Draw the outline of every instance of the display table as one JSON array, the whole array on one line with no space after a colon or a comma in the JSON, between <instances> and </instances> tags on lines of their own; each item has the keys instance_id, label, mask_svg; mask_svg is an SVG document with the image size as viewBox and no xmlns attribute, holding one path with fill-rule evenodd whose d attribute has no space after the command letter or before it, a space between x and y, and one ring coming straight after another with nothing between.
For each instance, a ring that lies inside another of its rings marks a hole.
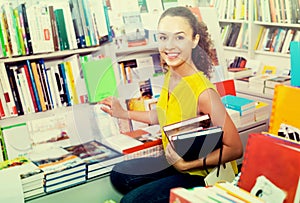
<instances>
[{"instance_id":1,"label":"display table","mask_svg":"<svg viewBox=\"0 0 300 203\"><path fill-rule=\"evenodd\" d=\"M122 195L115 190L111 184L108 174L98 178L92 179L83 184L67 189L53 193L49 194L45 194L33 197L25 200L25 202L32 203L102 203L108 200L114 200L115 202L119 202L122 196Z\"/></svg>"}]
</instances>

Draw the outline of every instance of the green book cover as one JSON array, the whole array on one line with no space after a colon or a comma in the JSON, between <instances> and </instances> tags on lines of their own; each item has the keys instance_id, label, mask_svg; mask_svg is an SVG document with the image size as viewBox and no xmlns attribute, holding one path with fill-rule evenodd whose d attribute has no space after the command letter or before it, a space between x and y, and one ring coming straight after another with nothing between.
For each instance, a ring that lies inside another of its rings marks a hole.
<instances>
[{"instance_id":1,"label":"green book cover","mask_svg":"<svg viewBox=\"0 0 300 203\"><path fill-rule=\"evenodd\" d=\"M88 99L90 103L94 103L98 102L106 97L111 96L117 96L118 94L116 80L112 63L112 59L107 57L105 58L99 59L91 61L83 62L82 64L82 68L88 94Z\"/></svg>"},{"instance_id":2,"label":"green book cover","mask_svg":"<svg viewBox=\"0 0 300 203\"><path fill-rule=\"evenodd\" d=\"M2 51L2 55L5 57L7 57L8 56L6 51L5 40L4 38L2 29L3 29L1 22L0 23L0 41L1 49L0 50ZM1 15L0 17L1 19Z\"/></svg>"},{"instance_id":3,"label":"green book cover","mask_svg":"<svg viewBox=\"0 0 300 203\"><path fill-rule=\"evenodd\" d=\"M60 46L60 50L69 50L70 48L69 42L68 40L66 27L65 20L64 16L63 9L55 9L54 12L56 20L57 27L58 31L58 34Z\"/></svg>"}]
</instances>

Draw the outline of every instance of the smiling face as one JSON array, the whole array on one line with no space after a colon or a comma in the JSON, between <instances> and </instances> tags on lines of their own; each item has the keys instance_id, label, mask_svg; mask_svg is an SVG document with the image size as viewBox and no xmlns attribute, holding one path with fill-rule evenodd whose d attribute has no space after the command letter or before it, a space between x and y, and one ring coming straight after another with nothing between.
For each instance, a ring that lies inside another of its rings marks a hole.
<instances>
[{"instance_id":1,"label":"smiling face","mask_svg":"<svg viewBox=\"0 0 300 203\"><path fill-rule=\"evenodd\" d=\"M196 37L193 37L193 31L187 20L185 18L177 16L166 16L162 18L158 26L158 31L159 51L163 60L167 63L168 66L175 70L182 66L188 64L190 67L192 63L192 50L197 44L199 40L199 35L196 35Z\"/></svg>"}]
</instances>

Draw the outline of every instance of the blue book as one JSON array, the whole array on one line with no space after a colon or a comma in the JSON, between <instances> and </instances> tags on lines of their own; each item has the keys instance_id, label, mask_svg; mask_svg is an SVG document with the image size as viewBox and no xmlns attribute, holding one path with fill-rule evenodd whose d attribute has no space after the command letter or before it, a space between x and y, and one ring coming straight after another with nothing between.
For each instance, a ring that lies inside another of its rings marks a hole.
<instances>
[{"instance_id":1,"label":"blue book","mask_svg":"<svg viewBox=\"0 0 300 203\"><path fill-rule=\"evenodd\" d=\"M237 96L231 95L226 95L221 98L222 102L225 106L227 108L239 111L241 116L242 115L244 114L242 113L249 110L250 111L253 109L255 109L255 103L257 103L253 100Z\"/></svg>"},{"instance_id":2,"label":"blue book","mask_svg":"<svg viewBox=\"0 0 300 203\"><path fill-rule=\"evenodd\" d=\"M300 42L298 41L292 41L290 44L290 55L291 73L291 86L300 87L300 67L299 69L300 63L300 59L299 61L300 55Z\"/></svg>"}]
</instances>

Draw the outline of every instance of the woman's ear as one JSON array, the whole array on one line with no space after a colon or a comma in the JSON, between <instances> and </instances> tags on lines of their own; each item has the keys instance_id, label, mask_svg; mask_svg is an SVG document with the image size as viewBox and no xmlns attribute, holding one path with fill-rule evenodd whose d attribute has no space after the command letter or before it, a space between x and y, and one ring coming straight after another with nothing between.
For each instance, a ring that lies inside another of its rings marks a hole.
<instances>
[{"instance_id":1,"label":"woman's ear","mask_svg":"<svg viewBox=\"0 0 300 203\"><path fill-rule=\"evenodd\" d=\"M193 48L195 48L198 44L200 39L200 35L198 34L196 34L193 40Z\"/></svg>"}]
</instances>

